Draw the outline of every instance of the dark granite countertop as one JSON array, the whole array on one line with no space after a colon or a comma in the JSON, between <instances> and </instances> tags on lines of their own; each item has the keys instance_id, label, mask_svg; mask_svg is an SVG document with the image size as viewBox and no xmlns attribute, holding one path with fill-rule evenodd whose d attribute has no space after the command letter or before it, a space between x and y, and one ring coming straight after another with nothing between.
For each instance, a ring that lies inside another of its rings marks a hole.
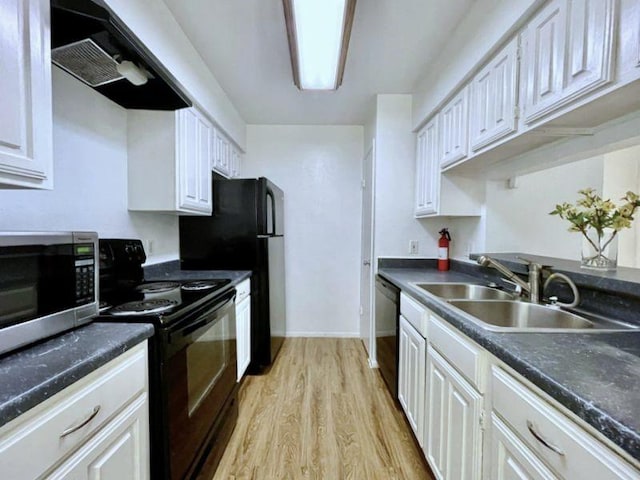
<instances>
[{"instance_id":1,"label":"dark granite countertop","mask_svg":"<svg viewBox=\"0 0 640 480\"><path fill-rule=\"evenodd\" d=\"M151 265L144 267L144 276L146 281L179 280L198 280L231 279L232 285L236 285L251 276L251 271L237 270L181 270L179 261L173 261Z\"/></svg>"},{"instance_id":2,"label":"dark granite countertop","mask_svg":"<svg viewBox=\"0 0 640 480\"><path fill-rule=\"evenodd\" d=\"M0 426L7 423L123 353L153 335L153 326L149 324L91 323L8 355L0 359L0 377L2 381L0 392Z\"/></svg>"},{"instance_id":3,"label":"dark granite countertop","mask_svg":"<svg viewBox=\"0 0 640 480\"><path fill-rule=\"evenodd\" d=\"M443 272L426 268L395 268L381 267L378 273L402 289L500 359L596 429L636 459L640 459L640 332L635 331L615 333L501 333L485 330L443 301L412 285L411 282L456 282L487 283L483 279L455 271Z\"/></svg>"}]
</instances>

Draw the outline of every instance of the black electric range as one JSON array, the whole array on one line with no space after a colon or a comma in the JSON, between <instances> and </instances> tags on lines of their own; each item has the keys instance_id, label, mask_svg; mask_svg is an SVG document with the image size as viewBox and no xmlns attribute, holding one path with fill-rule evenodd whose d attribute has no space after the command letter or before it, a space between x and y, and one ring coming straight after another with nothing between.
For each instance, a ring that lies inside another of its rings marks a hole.
<instances>
[{"instance_id":1,"label":"black electric range","mask_svg":"<svg viewBox=\"0 0 640 480\"><path fill-rule=\"evenodd\" d=\"M212 478L237 420L237 386L236 379L237 363L235 309L235 289L229 280L214 280L145 282L142 267L147 258L140 240L100 239L100 291L101 313L97 321L126 323L131 322L153 323L156 331L150 342L149 375L149 394L151 449L151 479Z\"/></svg>"}]
</instances>

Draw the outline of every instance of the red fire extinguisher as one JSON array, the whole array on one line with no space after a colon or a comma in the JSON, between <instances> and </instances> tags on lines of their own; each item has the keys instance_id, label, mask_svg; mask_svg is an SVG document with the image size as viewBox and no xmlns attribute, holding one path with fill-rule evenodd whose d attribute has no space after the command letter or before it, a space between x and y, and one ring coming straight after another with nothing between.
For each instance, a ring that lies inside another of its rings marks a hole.
<instances>
[{"instance_id":1,"label":"red fire extinguisher","mask_svg":"<svg viewBox=\"0 0 640 480\"><path fill-rule=\"evenodd\" d=\"M443 228L439 233L441 235L438 242L438 271L449 271L449 248L451 237L449 233L447 228Z\"/></svg>"}]
</instances>

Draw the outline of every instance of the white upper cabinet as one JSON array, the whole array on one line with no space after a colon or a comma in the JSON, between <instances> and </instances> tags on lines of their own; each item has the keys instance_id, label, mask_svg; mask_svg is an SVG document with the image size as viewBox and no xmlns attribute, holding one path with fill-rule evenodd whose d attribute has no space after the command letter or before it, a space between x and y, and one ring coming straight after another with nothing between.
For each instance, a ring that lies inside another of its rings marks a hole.
<instances>
[{"instance_id":1,"label":"white upper cabinet","mask_svg":"<svg viewBox=\"0 0 640 480\"><path fill-rule=\"evenodd\" d=\"M230 165L231 161L230 156L231 151L230 148L230 143L224 134L216 128L214 138L214 147L212 165L213 170L226 177L230 177Z\"/></svg>"},{"instance_id":2,"label":"white upper cabinet","mask_svg":"<svg viewBox=\"0 0 640 480\"><path fill-rule=\"evenodd\" d=\"M227 178L239 177L241 156L240 151L231 140L216 128L213 143L212 170Z\"/></svg>"},{"instance_id":3,"label":"white upper cabinet","mask_svg":"<svg viewBox=\"0 0 640 480\"><path fill-rule=\"evenodd\" d=\"M531 124L541 119L598 88L611 82L613 78L613 57L615 14L615 0L553 0L532 19L524 30L522 38L524 47L525 83L524 116L526 124Z\"/></svg>"},{"instance_id":4,"label":"white upper cabinet","mask_svg":"<svg viewBox=\"0 0 640 480\"><path fill-rule=\"evenodd\" d=\"M517 130L517 115L518 85L517 81L518 67L518 37L516 37L486 65L482 71L476 75L471 84L469 124L471 149L475 151L485 147Z\"/></svg>"},{"instance_id":5,"label":"white upper cabinet","mask_svg":"<svg viewBox=\"0 0 640 480\"><path fill-rule=\"evenodd\" d=\"M468 88L464 87L442 110L439 116L440 120L441 152L440 166L444 167L448 166L465 158L468 153Z\"/></svg>"},{"instance_id":6,"label":"white upper cabinet","mask_svg":"<svg viewBox=\"0 0 640 480\"><path fill-rule=\"evenodd\" d=\"M441 171L441 142L443 135L439 132L442 122L436 117L421 130L417 133L416 158L415 216L418 218L436 216L475 216L480 215L482 202L484 194L483 184L472 179L448 174Z\"/></svg>"},{"instance_id":7,"label":"white upper cabinet","mask_svg":"<svg viewBox=\"0 0 640 480\"><path fill-rule=\"evenodd\" d=\"M424 127L417 135L416 162L416 182L415 213L416 217L438 213L438 207L440 170L439 157L438 124L437 117Z\"/></svg>"},{"instance_id":8,"label":"white upper cabinet","mask_svg":"<svg viewBox=\"0 0 640 480\"><path fill-rule=\"evenodd\" d=\"M49 0L0 0L0 86L0 185L52 189L52 115L50 41L50 13Z\"/></svg>"},{"instance_id":9,"label":"white upper cabinet","mask_svg":"<svg viewBox=\"0 0 640 480\"><path fill-rule=\"evenodd\" d=\"M212 140L212 128L209 122L193 108L179 111L177 115L180 126L180 133L177 139L179 152L177 165L180 170L178 177L178 210L194 211L210 213L212 208L211 175L210 163Z\"/></svg>"},{"instance_id":10,"label":"white upper cabinet","mask_svg":"<svg viewBox=\"0 0 640 480\"><path fill-rule=\"evenodd\" d=\"M185 214L210 214L212 210L211 167L211 156L213 137L213 128L209 121L200 111L194 107L171 112L132 110L128 111L128 202L129 210Z\"/></svg>"}]
</instances>

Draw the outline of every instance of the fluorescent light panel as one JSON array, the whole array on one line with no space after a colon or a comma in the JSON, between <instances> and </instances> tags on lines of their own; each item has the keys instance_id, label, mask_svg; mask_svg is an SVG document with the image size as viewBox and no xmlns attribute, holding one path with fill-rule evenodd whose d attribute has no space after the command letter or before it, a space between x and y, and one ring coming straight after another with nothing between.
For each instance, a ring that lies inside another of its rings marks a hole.
<instances>
[{"instance_id":1,"label":"fluorescent light panel","mask_svg":"<svg viewBox=\"0 0 640 480\"><path fill-rule=\"evenodd\" d=\"M292 0L297 43L298 61L301 89L324 90L332 90L337 88L337 77L346 8L346 0Z\"/></svg>"},{"instance_id":2,"label":"fluorescent light panel","mask_svg":"<svg viewBox=\"0 0 640 480\"><path fill-rule=\"evenodd\" d=\"M303 90L335 90L341 85L346 61L348 47L355 10L356 0L283 0L284 11L294 82L297 87Z\"/></svg>"}]
</instances>

